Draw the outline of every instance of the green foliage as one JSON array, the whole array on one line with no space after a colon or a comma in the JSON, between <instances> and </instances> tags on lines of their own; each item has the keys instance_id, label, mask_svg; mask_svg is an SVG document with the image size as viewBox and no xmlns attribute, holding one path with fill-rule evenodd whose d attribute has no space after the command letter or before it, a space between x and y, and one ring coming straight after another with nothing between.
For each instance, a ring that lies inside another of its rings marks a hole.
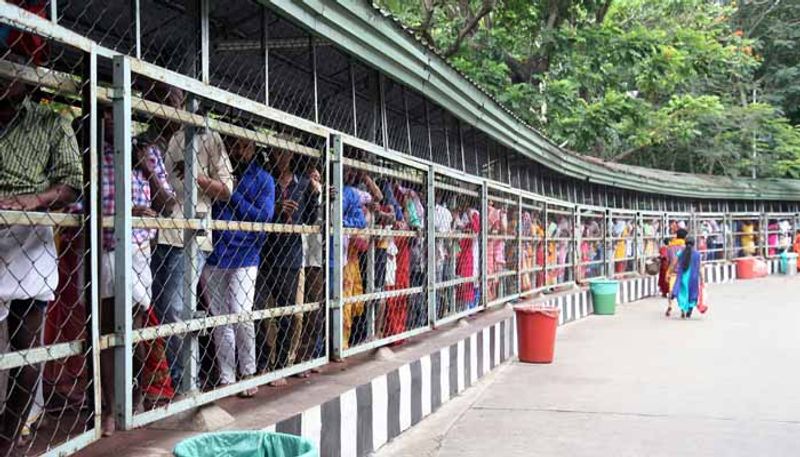
<instances>
[{"instance_id":1,"label":"green foliage","mask_svg":"<svg viewBox=\"0 0 800 457\"><path fill-rule=\"evenodd\" d=\"M501 0L467 33L463 33L471 15L485 1L411 1L387 0L381 3L441 50L454 50L449 56L451 63L481 84L518 115L556 141L583 154L645 166L672 170L747 176L754 165L760 176L800 177L800 45L800 0L745 2L739 9L704 0L617 0L613 1ZM755 88L760 104L751 100ZM756 161L752 157L754 144L758 152Z\"/></svg>"}]
</instances>

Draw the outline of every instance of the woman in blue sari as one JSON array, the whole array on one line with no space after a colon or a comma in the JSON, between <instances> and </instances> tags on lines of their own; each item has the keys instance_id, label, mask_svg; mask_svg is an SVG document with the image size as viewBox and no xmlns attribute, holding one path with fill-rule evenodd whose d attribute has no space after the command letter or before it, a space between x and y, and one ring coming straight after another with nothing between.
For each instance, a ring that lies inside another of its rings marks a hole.
<instances>
[{"instance_id":1,"label":"woman in blue sari","mask_svg":"<svg viewBox=\"0 0 800 457\"><path fill-rule=\"evenodd\" d=\"M681 310L681 318L690 318L693 310L698 303L701 281L701 258L700 253L696 251L694 240L687 240L685 247L679 255L677 265L676 280L672 290L672 298L676 299Z\"/></svg>"}]
</instances>

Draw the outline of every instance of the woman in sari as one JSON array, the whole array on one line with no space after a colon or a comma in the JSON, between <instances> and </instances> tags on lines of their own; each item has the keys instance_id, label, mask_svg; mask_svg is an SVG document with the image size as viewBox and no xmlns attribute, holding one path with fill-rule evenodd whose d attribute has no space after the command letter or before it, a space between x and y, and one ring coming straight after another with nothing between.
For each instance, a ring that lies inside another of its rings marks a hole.
<instances>
[{"instance_id":1,"label":"woman in sari","mask_svg":"<svg viewBox=\"0 0 800 457\"><path fill-rule=\"evenodd\" d=\"M755 242L755 238L754 234L755 230L755 225L750 221L748 221L743 224L742 229L741 242L742 250L745 256L750 256L755 255L756 251Z\"/></svg>"},{"instance_id":2,"label":"woman in sari","mask_svg":"<svg viewBox=\"0 0 800 457\"><path fill-rule=\"evenodd\" d=\"M700 291L702 278L701 267L701 257L699 252L695 248L695 244L694 240L687 240L685 247L681 252L678 257L676 276L676 280L671 293L673 298L677 300L681 313L681 319L691 318L692 313L698 302Z\"/></svg>"},{"instance_id":3,"label":"woman in sari","mask_svg":"<svg viewBox=\"0 0 800 457\"><path fill-rule=\"evenodd\" d=\"M670 291L669 288L669 280L668 276L669 272L669 268L668 247L670 243L670 239L665 238L659 252L660 266L658 278L659 291L661 292L662 297L667 297Z\"/></svg>"}]
</instances>

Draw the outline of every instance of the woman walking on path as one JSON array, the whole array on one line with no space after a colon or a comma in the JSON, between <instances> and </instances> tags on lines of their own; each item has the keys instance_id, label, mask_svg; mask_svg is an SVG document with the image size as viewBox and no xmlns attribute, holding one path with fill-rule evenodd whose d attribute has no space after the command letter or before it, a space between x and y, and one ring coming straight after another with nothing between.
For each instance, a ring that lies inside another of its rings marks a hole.
<instances>
[{"instance_id":1,"label":"woman walking on path","mask_svg":"<svg viewBox=\"0 0 800 457\"><path fill-rule=\"evenodd\" d=\"M679 255L677 265L676 280L672 290L672 297L677 299L679 307L681 311L681 318L690 318L693 310L697 304L700 292L701 282L701 257L699 252L695 248L695 244L694 240L687 240L685 247Z\"/></svg>"}]
</instances>

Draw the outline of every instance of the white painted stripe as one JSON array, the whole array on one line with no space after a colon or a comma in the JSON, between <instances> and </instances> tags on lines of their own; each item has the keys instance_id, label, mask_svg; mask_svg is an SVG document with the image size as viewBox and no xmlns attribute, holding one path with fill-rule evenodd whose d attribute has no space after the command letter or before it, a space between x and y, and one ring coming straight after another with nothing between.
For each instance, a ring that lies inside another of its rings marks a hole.
<instances>
[{"instance_id":1,"label":"white painted stripe","mask_svg":"<svg viewBox=\"0 0 800 457\"><path fill-rule=\"evenodd\" d=\"M473 333L469 338L470 346L470 384L473 385L475 384L478 378L478 364L477 333Z\"/></svg>"},{"instance_id":2,"label":"white painted stripe","mask_svg":"<svg viewBox=\"0 0 800 457\"><path fill-rule=\"evenodd\" d=\"M589 302L588 291L583 291L582 294L582 317L585 317L589 315Z\"/></svg>"},{"instance_id":3,"label":"white painted stripe","mask_svg":"<svg viewBox=\"0 0 800 457\"><path fill-rule=\"evenodd\" d=\"M442 404L446 403L450 398L450 346L440 349L440 362L441 400Z\"/></svg>"},{"instance_id":4,"label":"white painted stripe","mask_svg":"<svg viewBox=\"0 0 800 457\"><path fill-rule=\"evenodd\" d=\"M573 295L571 294L565 297L566 304L565 309L566 307L566 312L565 321L567 322L571 321L573 317L572 314L573 309L572 308L572 304L573 300L572 299Z\"/></svg>"},{"instance_id":5,"label":"white painted stripe","mask_svg":"<svg viewBox=\"0 0 800 457\"><path fill-rule=\"evenodd\" d=\"M304 411L301 415L301 435L314 443L315 447L319 450L321 439L321 407L318 405Z\"/></svg>"},{"instance_id":6,"label":"white painted stripe","mask_svg":"<svg viewBox=\"0 0 800 457\"><path fill-rule=\"evenodd\" d=\"M511 334L512 336L511 330L512 320L507 318L505 329L506 336L505 355L505 359L508 360L511 356Z\"/></svg>"},{"instance_id":7,"label":"white painted stripe","mask_svg":"<svg viewBox=\"0 0 800 457\"><path fill-rule=\"evenodd\" d=\"M407 364L400 367L398 370L400 386L400 398L399 413L400 430L401 432L407 429L411 426L411 391L412 387L411 382L411 378L410 365Z\"/></svg>"},{"instance_id":8,"label":"white painted stripe","mask_svg":"<svg viewBox=\"0 0 800 457\"><path fill-rule=\"evenodd\" d=\"M357 427L358 423L357 402L357 396L354 388L343 393L340 397L340 404L341 436L340 440L341 452L341 457L357 457Z\"/></svg>"},{"instance_id":9,"label":"white painted stripe","mask_svg":"<svg viewBox=\"0 0 800 457\"><path fill-rule=\"evenodd\" d=\"M432 409L432 393L431 389L432 385L431 383L432 379L431 360L429 355L425 355L420 359L421 375L421 401L422 399L421 411L422 417L425 417L431 413Z\"/></svg>"},{"instance_id":10,"label":"white painted stripe","mask_svg":"<svg viewBox=\"0 0 800 457\"><path fill-rule=\"evenodd\" d=\"M489 328L485 328L481 330L483 336L482 340L483 348L483 360L482 367L483 371L481 375L482 376L491 371L490 350L490 335Z\"/></svg>"},{"instance_id":11,"label":"white painted stripe","mask_svg":"<svg viewBox=\"0 0 800 457\"><path fill-rule=\"evenodd\" d=\"M464 353L465 350L464 345L464 340L460 340L457 344L457 368L457 391L458 393L462 392L465 388L465 376Z\"/></svg>"},{"instance_id":12,"label":"white painted stripe","mask_svg":"<svg viewBox=\"0 0 800 457\"><path fill-rule=\"evenodd\" d=\"M499 323L494 324L495 329L494 333L495 337L494 366L499 365L500 361L500 353L501 349L500 340L500 335L501 327Z\"/></svg>"},{"instance_id":13,"label":"white painted stripe","mask_svg":"<svg viewBox=\"0 0 800 457\"><path fill-rule=\"evenodd\" d=\"M387 442L388 426L387 422L388 410L388 392L387 379L385 375L381 375L371 380L372 396L372 410L373 428L372 432L373 440L373 449L377 450Z\"/></svg>"}]
</instances>

